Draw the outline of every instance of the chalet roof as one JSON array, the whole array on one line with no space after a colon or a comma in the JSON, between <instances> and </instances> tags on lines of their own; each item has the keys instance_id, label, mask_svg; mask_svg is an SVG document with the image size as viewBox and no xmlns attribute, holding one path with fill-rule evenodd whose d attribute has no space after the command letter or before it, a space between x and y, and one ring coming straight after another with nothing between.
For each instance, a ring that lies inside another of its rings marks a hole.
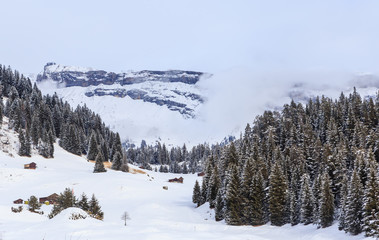
<instances>
[{"instance_id":1,"label":"chalet roof","mask_svg":"<svg viewBox=\"0 0 379 240\"><path fill-rule=\"evenodd\" d=\"M60 196L56 193L54 193L50 195L49 194L48 198L56 198Z\"/></svg>"}]
</instances>

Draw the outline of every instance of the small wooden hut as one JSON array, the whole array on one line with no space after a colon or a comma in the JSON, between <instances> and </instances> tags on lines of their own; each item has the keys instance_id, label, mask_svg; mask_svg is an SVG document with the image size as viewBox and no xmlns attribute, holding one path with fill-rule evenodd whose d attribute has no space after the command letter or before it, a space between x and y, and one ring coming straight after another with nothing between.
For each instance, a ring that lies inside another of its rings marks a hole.
<instances>
[{"instance_id":1,"label":"small wooden hut","mask_svg":"<svg viewBox=\"0 0 379 240\"><path fill-rule=\"evenodd\" d=\"M170 179L169 178L169 182L179 183L183 183L183 179L184 181L183 177L178 178Z\"/></svg>"},{"instance_id":2,"label":"small wooden hut","mask_svg":"<svg viewBox=\"0 0 379 240\"><path fill-rule=\"evenodd\" d=\"M37 168L37 164L34 162L32 162L28 164L24 164L24 169L36 169Z\"/></svg>"},{"instance_id":3,"label":"small wooden hut","mask_svg":"<svg viewBox=\"0 0 379 240\"><path fill-rule=\"evenodd\" d=\"M23 199L18 199L12 202L15 204L23 204L24 203Z\"/></svg>"}]
</instances>

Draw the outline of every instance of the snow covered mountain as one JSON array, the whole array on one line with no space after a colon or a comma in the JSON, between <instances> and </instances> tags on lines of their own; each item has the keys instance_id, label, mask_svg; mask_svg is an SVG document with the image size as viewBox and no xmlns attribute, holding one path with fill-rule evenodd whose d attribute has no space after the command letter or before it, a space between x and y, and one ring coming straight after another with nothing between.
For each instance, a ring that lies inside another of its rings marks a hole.
<instances>
[{"instance_id":1,"label":"snow covered mountain","mask_svg":"<svg viewBox=\"0 0 379 240\"><path fill-rule=\"evenodd\" d=\"M322 95L334 98L338 98L342 91L346 94L352 93L354 86L363 99L374 97L379 89L379 77L375 75L367 74L364 74L356 76L349 81L343 86L337 84L336 86L326 85L322 85L308 84L304 82L300 82L293 84L287 94L289 98L294 100L296 102L300 102L306 104L310 98L314 99L318 96L322 96Z\"/></svg>"},{"instance_id":2,"label":"snow covered mountain","mask_svg":"<svg viewBox=\"0 0 379 240\"><path fill-rule=\"evenodd\" d=\"M90 68L74 67L63 66L55 63L49 63L45 65L43 73L37 76L37 82L49 80L53 81L66 88L73 87L80 87L85 88L84 95L90 98L96 96L111 96L121 98L126 98L125 101L132 99L155 104L166 107L170 110L180 112L185 118L195 117L197 107L204 101L199 91L195 86L202 76L210 76L200 72L175 70L163 71L147 71L147 70L136 72L118 73L108 72L101 70L94 70Z\"/></svg>"},{"instance_id":3,"label":"snow covered mountain","mask_svg":"<svg viewBox=\"0 0 379 240\"><path fill-rule=\"evenodd\" d=\"M277 76L266 79L262 76L250 75L243 76L237 71L212 75L204 73L189 71L146 71L122 73L118 74L89 68L69 67L49 62L37 78L37 84L44 94L57 94L73 106L86 104L89 108L99 114L110 129L119 132L123 141L127 141L139 145L143 139L149 144L160 141L172 146L179 146L185 143L189 146L204 142L214 143L219 142L227 136L233 136L238 137L248 122L252 122L257 114L262 114L265 109L277 110L292 100L306 104L308 99L323 95L337 99L342 91L347 94L352 93L354 85L363 98L375 96L379 88L379 78L374 75L367 74L355 76L345 76L337 78L332 76L318 78L312 75L286 81L280 81L282 76ZM326 78L334 79L334 81L318 81Z\"/></svg>"},{"instance_id":4,"label":"snow covered mountain","mask_svg":"<svg viewBox=\"0 0 379 240\"><path fill-rule=\"evenodd\" d=\"M104 121L111 129L119 132L122 140L139 145L143 139L150 144L160 141L173 145L181 145L188 142L189 136L185 134L177 135L194 122L198 115L199 110L206 100L205 95L199 85L200 80L209 78L213 75L201 72L176 70L162 71L145 71L121 73L108 72L101 70L94 70L90 68L64 66L53 63L48 63L40 74L35 78L38 86L44 94L54 94L55 92L72 106L81 105L86 105L101 116Z\"/></svg>"}]
</instances>

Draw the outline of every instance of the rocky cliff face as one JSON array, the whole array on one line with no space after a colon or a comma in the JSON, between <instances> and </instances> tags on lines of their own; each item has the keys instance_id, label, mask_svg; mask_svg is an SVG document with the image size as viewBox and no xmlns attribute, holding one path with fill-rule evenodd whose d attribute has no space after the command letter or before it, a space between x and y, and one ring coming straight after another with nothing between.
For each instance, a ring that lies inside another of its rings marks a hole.
<instances>
[{"instance_id":1,"label":"rocky cliff face","mask_svg":"<svg viewBox=\"0 0 379 240\"><path fill-rule=\"evenodd\" d=\"M85 96L90 98L97 96L112 96L120 98L124 98L128 97L132 99L156 104L160 106L164 106L173 111L177 111L186 117L195 117L195 108L199 105L203 103L203 98L195 84L203 77L209 77L209 75L201 72L176 70L162 71L150 71L146 70L137 72L119 73L108 72L101 70L94 70L90 68L71 67L59 65L55 63L49 63L45 65L43 73L37 75L37 82L41 82L50 80L60 84L66 88L73 87L79 87L86 88Z\"/></svg>"},{"instance_id":2,"label":"rocky cliff face","mask_svg":"<svg viewBox=\"0 0 379 240\"><path fill-rule=\"evenodd\" d=\"M101 84L107 85L120 84L121 86L134 84L148 81L169 82L179 82L187 84L196 84L205 73L190 71L173 70L165 71L150 71L146 70L137 72L119 73L108 72L101 70L93 70L90 68L82 68L62 66L55 63L47 63L44 68L44 72L37 76L37 81L41 81L51 79L60 83L64 83L66 87L79 86L83 87L92 86L97 86Z\"/></svg>"}]
</instances>

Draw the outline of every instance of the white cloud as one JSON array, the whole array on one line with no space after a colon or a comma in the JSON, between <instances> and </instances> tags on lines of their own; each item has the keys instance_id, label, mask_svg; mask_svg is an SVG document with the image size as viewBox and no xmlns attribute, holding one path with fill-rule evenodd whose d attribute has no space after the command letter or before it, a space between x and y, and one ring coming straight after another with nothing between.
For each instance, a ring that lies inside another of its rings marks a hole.
<instances>
[{"instance_id":1,"label":"white cloud","mask_svg":"<svg viewBox=\"0 0 379 240\"><path fill-rule=\"evenodd\" d=\"M200 83L207 91L208 102L203 107L198 119L178 125L174 122L169 126L173 133L183 132L190 138L197 139L201 133L222 138L229 132L238 131L246 122L250 122L269 105L275 105L283 96L292 83L301 81L319 87L324 83L330 85L342 85L354 75L369 72L378 75L379 55L379 28L378 1L329 0L313 1L290 0L286 1L249 1L245 0L227 1L175 0L153 1L148 0L134 1L81 1L67 0L64 4L56 2L18 0L2 3L0 19L2 23L0 43L0 63L8 65L25 73L39 73L46 62L53 61L65 65L86 66L115 72L146 69L157 70L177 69L202 71L214 74L213 78ZM155 128L152 133L158 134Z\"/></svg>"}]
</instances>

